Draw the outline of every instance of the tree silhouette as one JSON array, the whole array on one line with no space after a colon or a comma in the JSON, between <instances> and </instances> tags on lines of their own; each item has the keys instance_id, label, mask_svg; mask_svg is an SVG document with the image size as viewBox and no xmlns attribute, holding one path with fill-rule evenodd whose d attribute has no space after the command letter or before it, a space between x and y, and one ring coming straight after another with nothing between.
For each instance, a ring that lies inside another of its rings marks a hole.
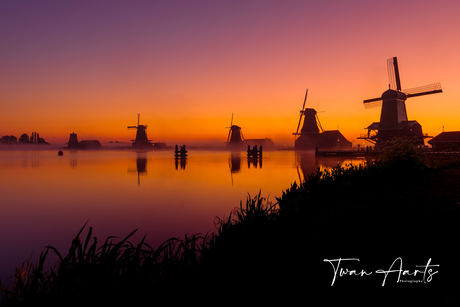
<instances>
[{"instance_id":1,"label":"tree silhouette","mask_svg":"<svg viewBox=\"0 0 460 307\"><path fill-rule=\"evenodd\" d=\"M9 136L2 136L0 139L0 143L5 144L17 143L17 138L15 136L11 135Z\"/></svg>"}]
</instances>

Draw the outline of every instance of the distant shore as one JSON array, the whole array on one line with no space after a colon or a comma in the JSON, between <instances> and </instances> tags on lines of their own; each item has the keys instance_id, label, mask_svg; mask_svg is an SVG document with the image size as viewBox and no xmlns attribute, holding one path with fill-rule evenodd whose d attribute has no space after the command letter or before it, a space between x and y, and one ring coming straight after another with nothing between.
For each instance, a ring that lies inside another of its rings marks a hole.
<instances>
[{"instance_id":1,"label":"distant shore","mask_svg":"<svg viewBox=\"0 0 460 307\"><path fill-rule=\"evenodd\" d=\"M94 149L71 149L67 148L67 144L0 144L0 150L78 150L136 150L136 148L133 148L131 143L125 142L106 142L101 144L101 147ZM227 151L232 150L225 146L225 142L221 145L210 145L202 144L204 145L196 144L186 145L187 149L196 150L223 150ZM147 151L155 151L174 150L176 143L173 145L167 145L163 148L155 149L156 148L148 149L144 149ZM294 146L284 146L280 147L277 147L273 149L268 149L265 151L288 150L294 150ZM246 148L242 148L237 151L246 151ZM183 146L182 142L181 144L176 144L179 146Z\"/></svg>"}]
</instances>

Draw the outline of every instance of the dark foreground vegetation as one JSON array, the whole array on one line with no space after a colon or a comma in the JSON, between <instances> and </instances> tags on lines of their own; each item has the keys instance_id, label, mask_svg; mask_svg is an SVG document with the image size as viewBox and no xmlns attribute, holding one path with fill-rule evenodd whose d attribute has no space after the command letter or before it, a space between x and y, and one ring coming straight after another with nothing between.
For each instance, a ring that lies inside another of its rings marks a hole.
<instances>
[{"instance_id":1,"label":"dark foreground vegetation","mask_svg":"<svg viewBox=\"0 0 460 307\"><path fill-rule=\"evenodd\" d=\"M110 238L100 241L93 237L91 227L83 227L73 241L66 256L52 247L46 247L38 263L18 268L12 289L2 288L2 301L4 306L45 305L49 306L94 305L114 306L156 305L160 302L175 304L180 302L220 304L230 302L241 304L252 300L268 302L294 302L298 305L324 305L329 302L342 303L364 303L370 307L382 302L394 304L405 303L441 306L460 304L460 252L459 245L460 197L460 164L458 160L435 159L426 156L414 147L399 144L396 150L390 147L379 159L364 166L336 167L330 170L318 171L299 184L294 184L273 204L259 195L250 198L227 217L219 219L215 232L206 236L196 235L170 239L155 249L142 240L135 243L130 242L131 234L123 239ZM44 264L49 253L57 254L59 261L49 270ZM344 259L340 264L333 259Z\"/></svg>"}]
</instances>

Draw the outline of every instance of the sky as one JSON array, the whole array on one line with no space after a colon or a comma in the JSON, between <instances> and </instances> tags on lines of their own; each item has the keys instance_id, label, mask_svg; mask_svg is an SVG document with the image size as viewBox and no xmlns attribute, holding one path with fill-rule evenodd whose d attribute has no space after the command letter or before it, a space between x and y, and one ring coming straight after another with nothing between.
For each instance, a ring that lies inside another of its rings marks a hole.
<instances>
[{"instance_id":1,"label":"sky","mask_svg":"<svg viewBox=\"0 0 460 307\"><path fill-rule=\"evenodd\" d=\"M50 143L65 143L73 131L81 139L128 142L135 137L135 131L126 128L136 124L139 112L141 124L146 124L149 140L171 144L184 143L225 142L233 115L233 124L241 126L245 138L270 138L278 145L292 146L305 94L308 88L306 107L316 108L322 127L326 130L338 130L354 144L367 144L362 140L356 140L372 122L379 122L380 109L364 109L363 100L380 96L388 87L387 59L396 56L399 64L402 88L411 88L438 82L442 85L443 93L407 99L406 105L409 120L417 120L428 135L435 136L443 131L460 130L460 20L457 15L460 10L460 2L454 0L424 1L391 0L387 1L337 0L305 1L241 0L95 1L78 0L56 1L1 0L0 8L0 136L37 132Z\"/></svg>"}]
</instances>

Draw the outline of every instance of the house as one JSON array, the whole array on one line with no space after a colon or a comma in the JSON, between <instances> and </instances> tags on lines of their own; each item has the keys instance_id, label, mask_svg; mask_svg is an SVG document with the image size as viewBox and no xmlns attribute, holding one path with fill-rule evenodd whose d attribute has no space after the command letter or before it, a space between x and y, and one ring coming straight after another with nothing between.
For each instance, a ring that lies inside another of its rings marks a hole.
<instances>
[{"instance_id":1,"label":"house","mask_svg":"<svg viewBox=\"0 0 460 307\"><path fill-rule=\"evenodd\" d=\"M78 141L78 139L77 134L71 132L68 143L68 148L71 149L97 149L101 147L101 143L97 140L86 140Z\"/></svg>"},{"instance_id":2,"label":"house","mask_svg":"<svg viewBox=\"0 0 460 307\"><path fill-rule=\"evenodd\" d=\"M448 132L443 132L435 137L429 141L427 142L431 145L433 150L438 151L460 151L460 131L452 131Z\"/></svg>"}]
</instances>

